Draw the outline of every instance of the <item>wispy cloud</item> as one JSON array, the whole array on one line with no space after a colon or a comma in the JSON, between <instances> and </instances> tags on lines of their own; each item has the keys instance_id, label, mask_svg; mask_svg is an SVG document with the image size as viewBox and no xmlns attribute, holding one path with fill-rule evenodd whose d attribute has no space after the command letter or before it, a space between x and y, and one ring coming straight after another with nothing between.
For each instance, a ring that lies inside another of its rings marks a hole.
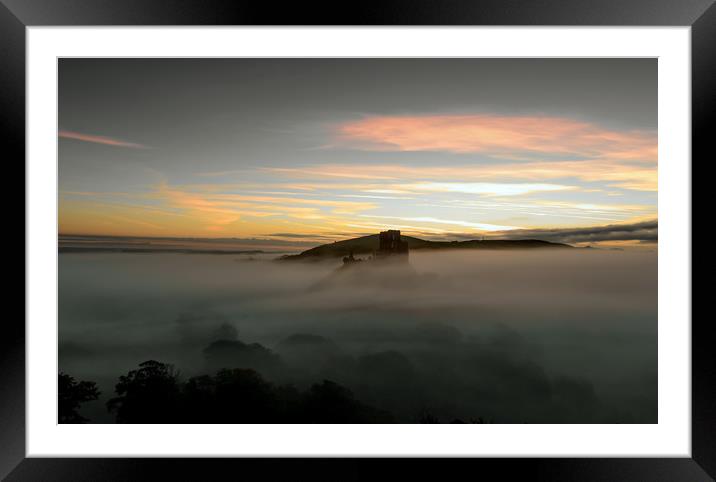
<instances>
[{"instance_id":1,"label":"wispy cloud","mask_svg":"<svg viewBox=\"0 0 716 482\"><path fill-rule=\"evenodd\" d=\"M354 179L379 180L387 180L396 179L395 175L386 174L382 174L378 171L370 172L357 171L351 172L341 168L335 169L320 167L315 170L311 169L289 168L264 168L264 170L280 174L296 175L300 176L305 175L320 175L320 177Z\"/></svg>"},{"instance_id":2,"label":"wispy cloud","mask_svg":"<svg viewBox=\"0 0 716 482\"><path fill-rule=\"evenodd\" d=\"M131 148L140 149L145 149L148 147L143 145L124 141L104 136L93 135L64 130L60 130L58 133L58 137L63 138L98 144L108 145L110 146Z\"/></svg>"},{"instance_id":3,"label":"wispy cloud","mask_svg":"<svg viewBox=\"0 0 716 482\"><path fill-rule=\"evenodd\" d=\"M657 141L655 132L638 130L622 131L611 130L592 123L567 118L543 116L515 116L488 114L466 115L382 116L369 117L341 124L336 128L337 144L359 149L373 150L424 151L443 151L455 153L480 153L499 156L533 154L561 156L576 156L594 159L657 161Z\"/></svg>"},{"instance_id":4,"label":"wispy cloud","mask_svg":"<svg viewBox=\"0 0 716 482\"><path fill-rule=\"evenodd\" d=\"M514 183L466 183L462 182L446 183L429 182L402 186L406 189L410 189L420 191L443 192L450 192L472 194L478 194L500 196L514 196L526 194L534 192L555 191L559 191L575 189L573 186L569 186L553 184L536 184Z\"/></svg>"},{"instance_id":5,"label":"wispy cloud","mask_svg":"<svg viewBox=\"0 0 716 482\"><path fill-rule=\"evenodd\" d=\"M274 238L272 237L283 238L309 239L315 239L317 236L313 234L291 233L271 233L269 234L264 234L264 236ZM322 236L327 238L329 236Z\"/></svg>"},{"instance_id":6,"label":"wispy cloud","mask_svg":"<svg viewBox=\"0 0 716 482\"><path fill-rule=\"evenodd\" d=\"M390 216L368 215L359 215L362 217L377 219L385 219L434 224L445 224L449 225L473 228L482 231L508 231L522 228L514 226L509 226L486 223L480 223L461 220L445 219L430 217L410 217Z\"/></svg>"},{"instance_id":7,"label":"wispy cloud","mask_svg":"<svg viewBox=\"0 0 716 482\"><path fill-rule=\"evenodd\" d=\"M265 168L267 172L293 180L326 180L338 177L348 180L379 182L384 184L364 187L378 193L399 193L403 184L385 185L386 182L424 181L429 182L480 182L491 183L517 180L553 184L555 180L574 179L589 182L601 182L607 186L638 191L656 191L658 186L658 172L655 165L648 163L614 161L608 160L565 160L561 161L507 162L497 164L410 166L391 164L368 165L362 164L337 164L315 165L289 169L279 169ZM288 188L308 190L327 185L318 183L293 183Z\"/></svg>"},{"instance_id":8,"label":"wispy cloud","mask_svg":"<svg viewBox=\"0 0 716 482\"><path fill-rule=\"evenodd\" d=\"M163 181L155 187L153 192L147 196L164 206L179 210L203 225L210 226L215 231L224 226L232 225L240 221L244 222L248 218L260 218L272 218L289 219L303 223L321 222L328 226L335 225L342 217L351 216L375 208L375 204L370 202L342 201L327 198L317 199L308 199L297 197L268 196L239 194L221 191L221 186L214 186L209 189L202 185L172 186Z\"/></svg>"}]
</instances>

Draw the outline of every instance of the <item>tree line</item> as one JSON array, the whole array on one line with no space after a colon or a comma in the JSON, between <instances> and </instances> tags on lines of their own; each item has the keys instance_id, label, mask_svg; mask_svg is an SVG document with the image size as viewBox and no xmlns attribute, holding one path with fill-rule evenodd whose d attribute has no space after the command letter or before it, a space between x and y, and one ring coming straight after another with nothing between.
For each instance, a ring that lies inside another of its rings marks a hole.
<instances>
[{"instance_id":1,"label":"tree line","mask_svg":"<svg viewBox=\"0 0 716 482\"><path fill-rule=\"evenodd\" d=\"M314 384L305 390L300 390L291 385L276 385L266 380L255 370L242 368L220 369L215 374L196 376L182 382L176 369L170 364L149 360L140 364L138 368L120 376L115 388L115 396L106 402L107 409L115 416L116 423L199 423L203 424L224 423L303 423L310 424L333 423L394 423L395 419L391 413L357 400L348 388L329 380ZM78 413L82 404L99 398L100 394L95 382L77 380L65 373L59 373L58 398L59 423L86 423L90 421ZM441 423L428 411L424 411L416 416L416 423ZM470 423L485 423L481 418ZM452 423L466 423L461 420L453 420Z\"/></svg>"}]
</instances>

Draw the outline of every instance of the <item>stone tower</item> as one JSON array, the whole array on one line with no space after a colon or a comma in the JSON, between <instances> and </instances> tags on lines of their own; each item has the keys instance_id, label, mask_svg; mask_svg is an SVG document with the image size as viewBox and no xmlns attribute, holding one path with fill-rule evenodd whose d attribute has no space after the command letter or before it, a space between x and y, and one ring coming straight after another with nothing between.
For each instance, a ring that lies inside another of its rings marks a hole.
<instances>
[{"instance_id":1,"label":"stone tower","mask_svg":"<svg viewBox=\"0 0 716 482\"><path fill-rule=\"evenodd\" d=\"M407 262L409 251L408 242L401 239L401 234L399 230L388 230L379 233L379 247L375 254L375 259L401 259Z\"/></svg>"}]
</instances>

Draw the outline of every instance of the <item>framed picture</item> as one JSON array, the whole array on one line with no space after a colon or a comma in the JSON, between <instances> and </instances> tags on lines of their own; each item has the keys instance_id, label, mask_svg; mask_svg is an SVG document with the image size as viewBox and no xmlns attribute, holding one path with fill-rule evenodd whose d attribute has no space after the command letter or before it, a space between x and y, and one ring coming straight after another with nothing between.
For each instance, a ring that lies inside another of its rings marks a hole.
<instances>
[{"instance_id":1,"label":"framed picture","mask_svg":"<svg viewBox=\"0 0 716 482\"><path fill-rule=\"evenodd\" d=\"M153 471L198 479L210 468L272 470L266 457L335 459L312 461L286 460L280 471L370 474L379 468L371 457L432 458L415 466L424 474L444 475L447 463L553 480L712 480L716 471L712 338L705 320L691 315L692 159L706 156L707 124L714 112L713 80L716 10L710 1L652 6L639 2L494 2L385 2L339 13L320 5L273 9L250 2L101 2L63 1L4 1L0 6L3 115L10 159L24 160L26 188L26 320L7 318L2 364L2 475L10 479L151 479Z\"/></svg>"}]
</instances>

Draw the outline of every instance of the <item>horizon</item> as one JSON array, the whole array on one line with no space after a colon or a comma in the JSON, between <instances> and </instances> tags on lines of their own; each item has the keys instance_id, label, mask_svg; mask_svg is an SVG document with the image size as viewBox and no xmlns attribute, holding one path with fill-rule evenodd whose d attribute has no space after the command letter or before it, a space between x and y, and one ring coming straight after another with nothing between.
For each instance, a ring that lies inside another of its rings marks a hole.
<instances>
[{"instance_id":1,"label":"horizon","mask_svg":"<svg viewBox=\"0 0 716 482\"><path fill-rule=\"evenodd\" d=\"M621 247L649 249L656 246L656 241L652 241L648 238L651 233L656 238L656 228L658 220L646 222L641 236L646 238L639 247L629 243L625 246L619 246L619 226L605 226L588 228L584 230L576 230L571 229L550 231L546 230L542 232L532 231L521 236L519 231L510 235L497 235L493 233L472 237L450 237L414 236L408 235L398 230L403 236L434 242L495 241L542 241L551 243L564 244L575 247L598 247L602 238L598 235L605 235L610 238L608 244L603 246L610 248ZM355 233L351 236L330 239L321 241L297 240L278 240L269 236L260 236L247 238L237 237L181 236L158 236L112 235L81 233L58 233L58 242L62 244L63 238L121 239L190 242L229 243L249 249L257 247L250 244L241 245L244 243L273 243L273 245L266 244L267 247L280 248L290 247L300 251L332 243L373 236L377 236L379 232ZM580 233L591 240L580 240ZM176 246L190 248L190 244L180 245ZM394 229L387 226L383 231ZM65 239L64 242L70 242L70 239ZM649 228L653 222L653 229ZM617 234L617 239L612 235Z\"/></svg>"},{"instance_id":2,"label":"horizon","mask_svg":"<svg viewBox=\"0 0 716 482\"><path fill-rule=\"evenodd\" d=\"M319 244L375 233L390 228L421 239L440 240L543 238L569 244L641 248L658 244L656 59L59 59L59 232L99 236L223 239L265 239L298 245Z\"/></svg>"}]
</instances>

